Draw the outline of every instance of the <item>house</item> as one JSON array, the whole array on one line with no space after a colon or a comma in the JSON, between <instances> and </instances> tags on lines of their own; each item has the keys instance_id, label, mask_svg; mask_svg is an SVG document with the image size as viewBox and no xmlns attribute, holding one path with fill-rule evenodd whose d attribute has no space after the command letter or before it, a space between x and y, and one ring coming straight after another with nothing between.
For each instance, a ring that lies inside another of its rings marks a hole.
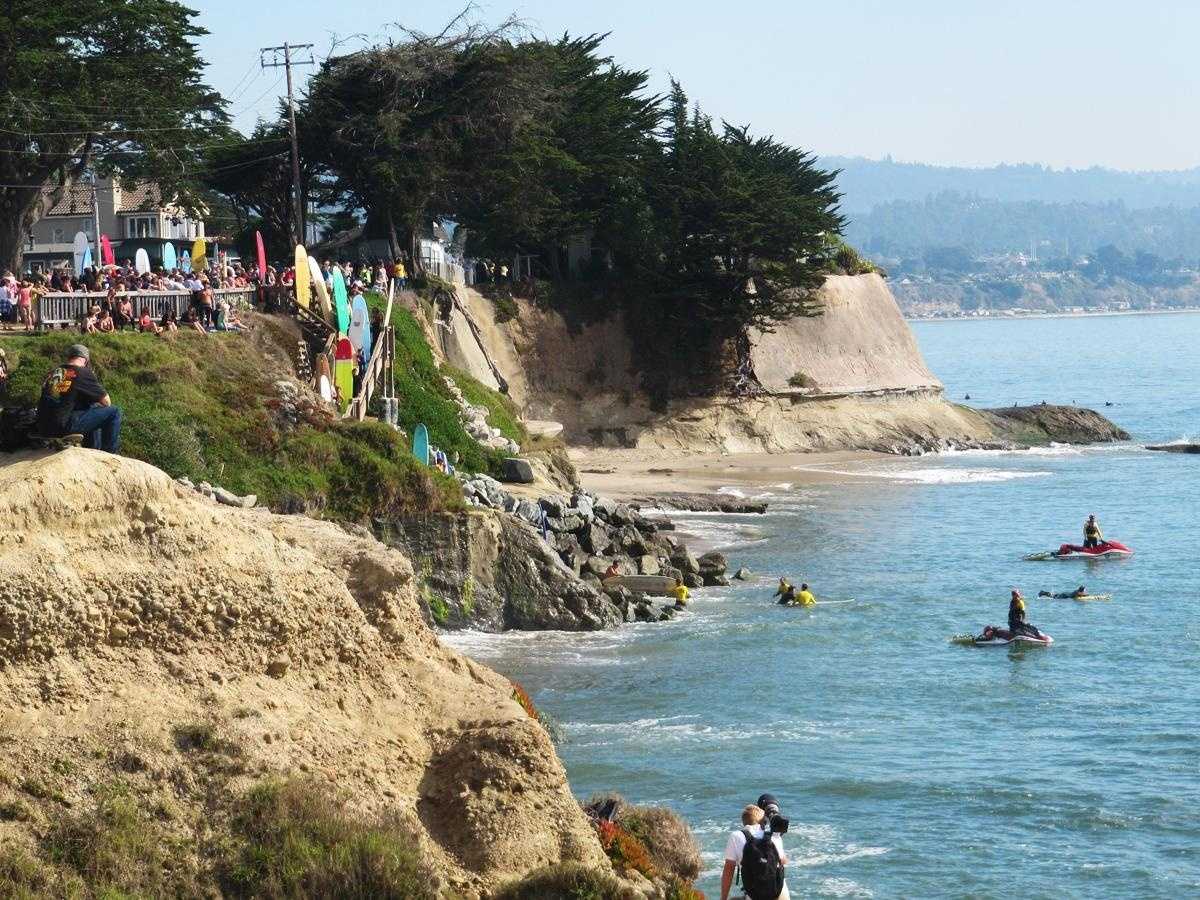
<instances>
[{"instance_id":1,"label":"house","mask_svg":"<svg viewBox=\"0 0 1200 900\"><path fill-rule=\"evenodd\" d=\"M191 217L175 205L163 202L157 184L143 181L128 189L112 178L103 178L95 185L96 208L93 207L93 188L90 183L76 184L31 229L24 251L25 268L32 270L43 270L72 261L75 234L82 231L92 244L93 258L99 261L95 241L95 222L98 214L100 233L109 237L118 261L128 258L140 247L146 248L152 262L161 261L163 243L168 240L175 244L177 253L189 248L196 238L214 239L205 233L205 221Z\"/></svg>"}]
</instances>

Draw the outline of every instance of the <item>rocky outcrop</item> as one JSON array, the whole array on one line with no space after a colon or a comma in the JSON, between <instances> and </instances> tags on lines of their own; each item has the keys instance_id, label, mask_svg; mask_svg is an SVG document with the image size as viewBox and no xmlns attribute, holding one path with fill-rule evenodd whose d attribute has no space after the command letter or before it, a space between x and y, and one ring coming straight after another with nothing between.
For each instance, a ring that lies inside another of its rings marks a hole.
<instances>
[{"instance_id":1,"label":"rocky outcrop","mask_svg":"<svg viewBox=\"0 0 1200 900\"><path fill-rule=\"evenodd\" d=\"M635 505L672 510L734 514L765 514L769 504L765 501L740 498L722 494L666 492L647 497L637 497L630 502Z\"/></svg>"},{"instance_id":2,"label":"rocky outcrop","mask_svg":"<svg viewBox=\"0 0 1200 900\"><path fill-rule=\"evenodd\" d=\"M613 565L620 575L667 575L693 588L722 582L707 580L685 545L671 533L673 526L669 521L648 519L636 508L579 490L569 495L552 495L536 500L516 498L487 476L470 476L463 485L469 501L479 507L468 512L415 516L381 524L384 539L404 549L416 563L420 592L433 624L449 628L470 627L493 631L520 629L594 630L629 621L659 619L670 603L655 607L651 599L622 589L605 590L601 581Z\"/></svg>"},{"instance_id":3,"label":"rocky outcrop","mask_svg":"<svg viewBox=\"0 0 1200 900\"><path fill-rule=\"evenodd\" d=\"M998 438L1007 439L1019 445L1029 446L1053 442L1079 444L1116 442L1131 439L1128 433L1096 411L1073 406L1041 404L1030 406L1018 406L986 410L982 413L991 423Z\"/></svg>"},{"instance_id":4,"label":"rocky outcrop","mask_svg":"<svg viewBox=\"0 0 1200 900\"><path fill-rule=\"evenodd\" d=\"M1200 454L1200 444L1190 443L1179 443L1177 444L1153 445L1147 445L1145 449L1153 451L1183 454Z\"/></svg>"},{"instance_id":5,"label":"rocky outcrop","mask_svg":"<svg viewBox=\"0 0 1200 900\"><path fill-rule=\"evenodd\" d=\"M0 515L7 536L0 544L0 722L9 737L0 766L0 806L23 809L21 821L4 822L4 839L32 845L34 832L72 808L89 810L99 787L120 784L149 809L165 811L179 844L171 849L175 864L220 842L227 803L267 777L295 774L329 784L364 813L402 822L435 872L440 892L473 898L531 870L566 861L609 868L594 832L575 802L547 733L515 702L509 681L443 646L427 626L409 560L364 531L299 517L224 506L187 490L147 464L84 450L18 457L0 469ZM214 771L212 754L194 753L179 741L180 728L218 736L233 761Z\"/></svg>"}]
</instances>

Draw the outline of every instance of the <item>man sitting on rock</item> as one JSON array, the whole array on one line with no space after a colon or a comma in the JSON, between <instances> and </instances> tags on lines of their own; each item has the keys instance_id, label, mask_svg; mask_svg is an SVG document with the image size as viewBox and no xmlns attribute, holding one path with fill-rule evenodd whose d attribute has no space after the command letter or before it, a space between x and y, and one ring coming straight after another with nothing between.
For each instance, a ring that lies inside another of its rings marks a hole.
<instances>
[{"instance_id":1,"label":"man sitting on rock","mask_svg":"<svg viewBox=\"0 0 1200 900\"><path fill-rule=\"evenodd\" d=\"M118 452L122 417L121 409L113 405L110 397L98 380L89 364L90 352L83 344L74 344L68 350L64 364L51 371L45 380L38 406L38 431L44 437L52 438L73 434L82 434L84 446L114 454Z\"/></svg>"}]
</instances>

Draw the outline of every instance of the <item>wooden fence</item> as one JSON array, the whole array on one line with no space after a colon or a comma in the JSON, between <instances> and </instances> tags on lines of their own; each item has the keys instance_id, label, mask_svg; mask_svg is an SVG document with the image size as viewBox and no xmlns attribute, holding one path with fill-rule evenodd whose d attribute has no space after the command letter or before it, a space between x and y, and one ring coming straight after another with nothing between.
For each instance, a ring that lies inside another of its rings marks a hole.
<instances>
[{"instance_id":1,"label":"wooden fence","mask_svg":"<svg viewBox=\"0 0 1200 900\"><path fill-rule=\"evenodd\" d=\"M62 328L75 326L82 322L92 306L98 305L107 297L106 293L51 293L43 295L38 299L35 309L35 320L39 328ZM140 315L143 309L147 309L156 321L169 309L173 309L177 316L181 317L191 303L192 294L188 292L135 292L117 295L118 299L129 298L135 315ZM246 308L253 305L255 297L255 288L219 289L214 292L214 299L226 299L233 308Z\"/></svg>"}]
</instances>

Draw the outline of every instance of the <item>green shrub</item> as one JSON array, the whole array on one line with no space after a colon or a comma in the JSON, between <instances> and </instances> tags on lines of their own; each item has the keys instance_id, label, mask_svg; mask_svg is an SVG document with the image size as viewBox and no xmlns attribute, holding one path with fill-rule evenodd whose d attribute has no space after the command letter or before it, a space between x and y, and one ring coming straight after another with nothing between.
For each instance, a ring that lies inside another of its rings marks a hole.
<instances>
[{"instance_id":1,"label":"green shrub","mask_svg":"<svg viewBox=\"0 0 1200 900\"><path fill-rule=\"evenodd\" d=\"M684 882L690 882L699 876L702 866L699 848L687 822L667 807L626 805L619 808L617 820L628 832L638 838L646 846L652 862L657 870L671 874Z\"/></svg>"},{"instance_id":2,"label":"green shrub","mask_svg":"<svg viewBox=\"0 0 1200 900\"><path fill-rule=\"evenodd\" d=\"M393 822L363 820L349 814L342 803L316 782L294 780L259 784L237 802L231 824L237 845L221 871L224 891L235 897L278 898L307 898L311 900L433 900L436 896L429 873L421 863L414 838Z\"/></svg>"},{"instance_id":3,"label":"green shrub","mask_svg":"<svg viewBox=\"0 0 1200 900\"><path fill-rule=\"evenodd\" d=\"M628 888L623 887L619 881L610 874L574 863L566 863L533 872L520 881L502 888L493 895L495 900L634 900L638 895Z\"/></svg>"},{"instance_id":4,"label":"green shrub","mask_svg":"<svg viewBox=\"0 0 1200 900\"><path fill-rule=\"evenodd\" d=\"M143 811L124 787L113 785L99 789L94 808L59 818L43 840L43 852L48 861L62 870L53 878L69 881L75 875L87 886L92 897L122 897L199 896L195 872L183 860L185 856L183 844Z\"/></svg>"},{"instance_id":5,"label":"green shrub","mask_svg":"<svg viewBox=\"0 0 1200 900\"><path fill-rule=\"evenodd\" d=\"M814 380L809 376L802 372L798 371L788 379L788 385L797 388L811 388L816 386Z\"/></svg>"}]
</instances>

